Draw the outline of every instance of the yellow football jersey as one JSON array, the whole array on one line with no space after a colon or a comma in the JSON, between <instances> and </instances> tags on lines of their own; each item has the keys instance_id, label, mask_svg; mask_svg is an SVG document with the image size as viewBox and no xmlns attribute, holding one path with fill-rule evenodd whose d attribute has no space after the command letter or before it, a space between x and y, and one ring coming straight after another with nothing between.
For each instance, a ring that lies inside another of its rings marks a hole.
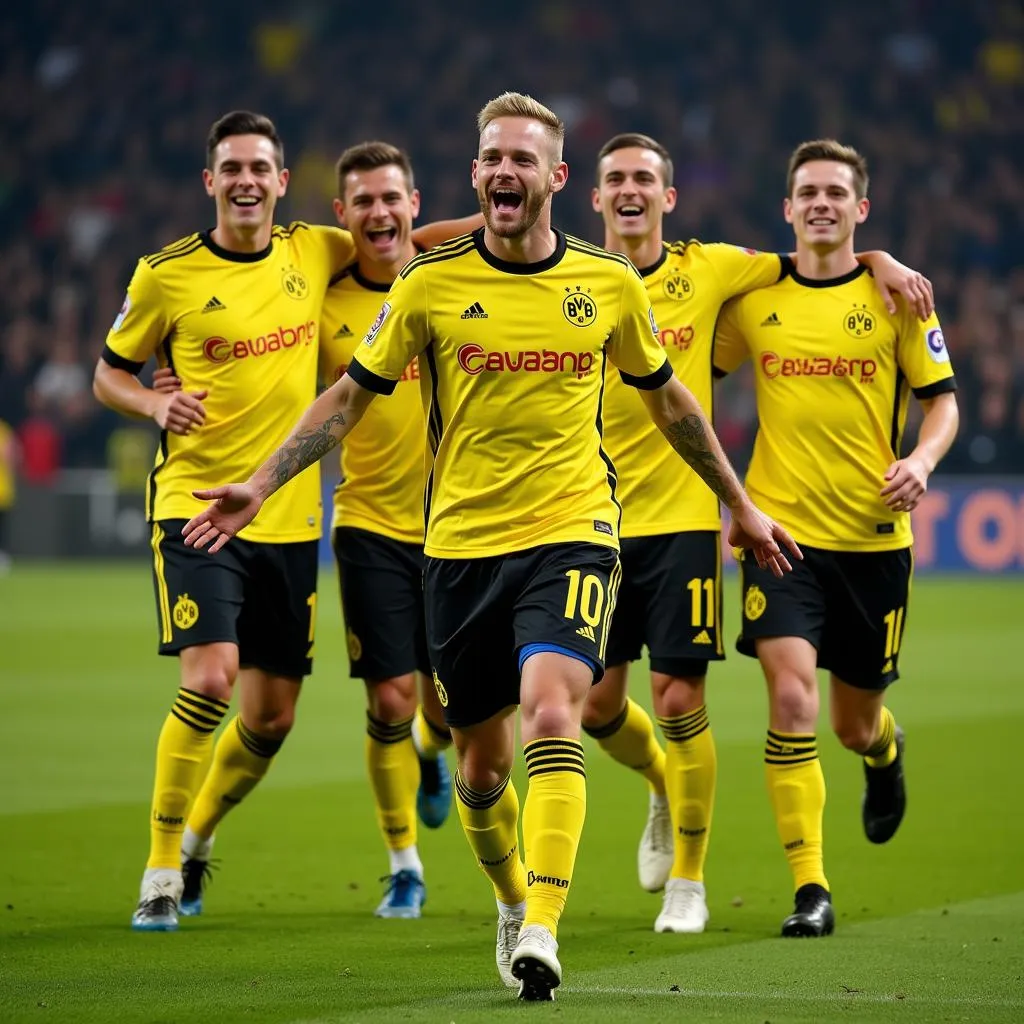
<instances>
[{"instance_id":1,"label":"yellow football jersey","mask_svg":"<svg viewBox=\"0 0 1024 1024\"><path fill-rule=\"evenodd\" d=\"M14 433L10 426L4 420L0 419L0 510L8 509L13 505L15 494L15 477L13 459Z\"/></svg>"},{"instance_id":2,"label":"yellow football jersey","mask_svg":"<svg viewBox=\"0 0 1024 1024\"><path fill-rule=\"evenodd\" d=\"M331 275L355 257L352 236L341 229L295 222L288 227L274 226L269 247L256 255L233 252L219 247L206 232L193 234L138 262L122 309L108 333L103 358L110 364L137 373L150 356L172 367L187 391L207 389L205 424L185 437L163 430L147 490L147 513L150 519L190 518L206 506L192 497L191 490L246 479L286 438L316 394L317 352L322 304ZM256 519L239 536L258 542L294 542L320 537L320 485L317 470L302 474L269 499Z\"/></svg>"},{"instance_id":3,"label":"yellow football jersey","mask_svg":"<svg viewBox=\"0 0 1024 1024\"><path fill-rule=\"evenodd\" d=\"M666 243L656 264L641 271L659 328L659 339L677 376L692 392L710 420L712 413L712 347L715 321L724 302L734 296L778 281L783 263L778 255L753 251L721 243L705 244L695 241ZM718 498L678 456L651 419L640 396L613 374L609 377L605 407L605 446L614 463L618 479L617 493L623 508L621 536L638 537L686 531L721 529Z\"/></svg>"},{"instance_id":4,"label":"yellow football jersey","mask_svg":"<svg viewBox=\"0 0 1024 1024\"><path fill-rule=\"evenodd\" d=\"M610 359L638 387L655 388L670 380L671 369L656 338L656 324L642 280L627 259L558 232L555 252L547 259L530 265L504 262L485 249L482 229L417 257L403 270L350 366L350 375L360 385L389 394L413 357L420 354L421 389L427 404L428 433L433 461L427 484L426 554L436 557L465 558L499 555L553 542L588 542L617 547L620 509L615 496L615 471L601 443L606 360Z\"/></svg>"},{"instance_id":5,"label":"yellow football jersey","mask_svg":"<svg viewBox=\"0 0 1024 1024\"><path fill-rule=\"evenodd\" d=\"M749 356L753 362L759 427L745 485L752 498L766 512L784 524L799 542L826 549L850 551L901 549L913 543L909 513L888 510L880 496L887 468L898 458L910 391L922 400L956 388L953 372L938 320L933 316L923 324L903 301L895 315L889 315L869 275L863 267L831 281L810 280L793 273L776 284L732 300L722 312L716 332L714 359L716 368L728 372Z\"/></svg>"},{"instance_id":6,"label":"yellow football jersey","mask_svg":"<svg viewBox=\"0 0 1024 1024\"><path fill-rule=\"evenodd\" d=\"M355 429L345 439L341 447L342 480L334 494L333 526L357 527L404 542L422 544L424 536L424 496L426 441L426 420L420 394L418 359L407 365L390 400L372 403ZM389 286L366 280L355 265L335 276L325 298L320 333L321 377L325 384L333 384L348 368L354 353L380 309Z\"/></svg>"}]
</instances>

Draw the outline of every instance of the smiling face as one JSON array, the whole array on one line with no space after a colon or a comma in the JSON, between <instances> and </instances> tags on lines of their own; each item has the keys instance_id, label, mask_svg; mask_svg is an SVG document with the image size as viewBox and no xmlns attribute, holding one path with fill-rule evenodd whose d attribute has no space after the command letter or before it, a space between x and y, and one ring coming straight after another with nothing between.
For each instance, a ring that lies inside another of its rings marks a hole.
<instances>
[{"instance_id":1,"label":"smiling face","mask_svg":"<svg viewBox=\"0 0 1024 1024\"><path fill-rule=\"evenodd\" d=\"M360 258L374 263L390 265L398 261L405 262L414 254L411 238L413 221L419 212L420 198L418 190L410 190L404 171L394 163L370 169L349 171L344 180L344 195L336 202L335 209L353 235Z\"/></svg>"},{"instance_id":2,"label":"smiling face","mask_svg":"<svg viewBox=\"0 0 1024 1024\"><path fill-rule=\"evenodd\" d=\"M854 170L846 163L825 159L809 161L799 166L793 174L792 194L784 202L784 216L793 227L799 245L820 253L830 252L852 244L852 237L857 224L863 223L867 217L870 203L866 198L857 199Z\"/></svg>"},{"instance_id":3,"label":"smiling face","mask_svg":"<svg viewBox=\"0 0 1024 1024\"><path fill-rule=\"evenodd\" d=\"M601 159L598 168L598 185L592 191L592 204L595 211L601 213L607 229L621 239L644 238L660 230L663 215L675 209L677 194L675 188L665 183L665 168L662 158L654 151L640 147L625 147L611 151Z\"/></svg>"},{"instance_id":4,"label":"smiling face","mask_svg":"<svg viewBox=\"0 0 1024 1024\"><path fill-rule=\"evenodd\" d=\"M203 174L206 191L216 202L218 229L229 238L248 241L265 233L268 242L277 200L285 194L288 180L288 171L277 166L275 147L271 140L263 135L248 134L228 136L221 140L213 151L212 168L205 169Z\"/></svg>"},{"instance_id":5,"label":"smiling face","mask_svg":"<svg viewBox=\"0 0 1024 1024\"><path fill-rule=\"evenodd\" d=\"M472 179L487 227L495 235L505 238L522 237L536 223L550 202L553 193L561 190L567 180L568 168L559 158L558 146L547 129L538 121L525 117L498 117L488 123L481 133L478 158L473 161Z\"/></svg>"}]
</instances>

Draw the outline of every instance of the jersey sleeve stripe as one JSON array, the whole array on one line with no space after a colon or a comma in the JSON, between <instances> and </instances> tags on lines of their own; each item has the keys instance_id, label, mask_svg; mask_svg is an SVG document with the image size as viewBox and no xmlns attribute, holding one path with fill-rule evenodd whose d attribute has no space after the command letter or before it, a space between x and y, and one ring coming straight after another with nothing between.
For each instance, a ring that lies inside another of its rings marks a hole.
<instances>
[{"instance_id":1,"label":"jersey sleeve stripe","mask_svg":"<svg viewBox=\"0 0 1024 1024\"><path fill-rule=\"evenodd\" d=\"M145 365L145 362L139 362L127 359L112 350L108 345L104 345L101 355L102 360L113 368L124 370L136 376L141 372Z\"/></svg>"},{"instance_id":2,"label":"jersey sleeve stripe","mask_svg":"<svg viewBox=\"0 0 1024 1024\"><path fill-rule=\"evenodd\" d=\"M400 272L400 277L404 279L415 270L427 264L446 261L476 250L472 235L465 235L443 245L431 249L424 253L413 258Z\"/></svg>"},{"instance_id":3,"label":"jersey sleeve stripe","mask_svg":"<svg viewBox=\"0 0 1024 1024\"><path fill-rule=\"evenodd\" d=\"M950 376L941 380L922 387L913 389L913 393L917 399L924 400L935 397L940 394L957 391L958 387L954 376Z\"/></svg>"},{"instance_id":4,"label":"jersey sleeve stripe","mask_svg":"<svg viewBox=\"0 0 1024 1024\"><path fill-rule=\"evenodd\" d=\"M353 263L336 271L330 278L328 282L328 288L332 287L345 278L351 275L357 264Z\"/></svg>"},{"instance_id":5,"label":"jersey sleeve stripe","mask_svg":"<svg viewBox=\"0 0 1024 1024\"><path fill-rule=\"evenodd\" d=\"M171 251L162 251L152 256L145 257L145 261L150 267L154 269L166 262L183 257L187 256L203 248L204 244L202 238L197 236L190 245L179 250Z\"/></svg>"},{"instance_id":6,"label":"jersey sleeve stripe","mask_svg":"<svg viewBox=\"0 0 1024 1024\"><path fill-rule=\"evenodd\" d=\"M144 261L148 262L163 256L181 251L194 245L194 244L199 237L199 233L194 233L167 245L157 252L149 254L143 257Z\"/></svg>"},{"instance_id":7,"label":"jersey sleeve stripe","mask_svg":"<svg viewBox=\"0 0 1024 1024\"><path fill-rule=\"evenodd\" d=\"M673 374L670 361L666 358L660 369L644 376L635 376L620 370L620 376L625 384L641 390L656 390L661 387L672 378Z\"/></svg>"},{"instance_id":8,"label":"jersey sleeve stripe","mask_svg":"<svg viewBox=\"0 0 1024 1024\"><path fill-rule=\"evenodd\" d=\"M348 367L347 374L360 386L379 395L391 395L394 391L398 382L380 376L362 366L354 357Z\"/></svg>"}]
</instances>

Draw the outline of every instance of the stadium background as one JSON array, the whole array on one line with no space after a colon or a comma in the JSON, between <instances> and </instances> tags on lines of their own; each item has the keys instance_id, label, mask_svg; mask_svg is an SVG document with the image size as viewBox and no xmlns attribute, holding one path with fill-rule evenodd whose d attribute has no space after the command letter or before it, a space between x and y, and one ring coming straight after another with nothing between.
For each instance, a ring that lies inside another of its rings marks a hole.
<instances>
[{"instance_id":1,"label":"stadium background","mask_svg":"<svg viewBox=\"0 0 1024 1024\"><path fill-rule=\"evenodd\" d=\"M330 571L324 571L317 667L287 756L226 832L213 912L176 946L140 946L126 926L143 845L153 739L174 687L174 663L155 659L141 489L156 431L120 420L91 398L90 374L137 257L213 221L200 179L206 128L226 109L252 107L278 122L293 178L278 220L329 218L334 157L351 142L382 137L409 149L423 196L422 221L470 213L476 110L509 87L537 95L567 120L570 185L554 204L557 225L596 242L603 234L588 199L597 147L619 130L652 133L674 153L680 200L665 233L784 251L792 242L780 211L787 155L801 139L831 134L862 149L871 162L873 210L857 245L884 248L931 277L960 386L961 433L916 520L918 568L947 570L917 585L902 682L894 698L913 750L911 816L892 849L866 852L856 819L860 769L826 736L829 864L841 898L840 929L832 946L781 950L771 942L789 885L759 776L764 694L754 665L733 656L712 689L722 777L711 856L712 927L704 942L671 956L649 931L656 908L630 888L643 799L633 780L587 751L595 797L566 924L568 984L559 1019L662 1019L670 991L703 1017L733 1020L1024 1020L1019 732L1024 723L1019 657L1024 559L1024 358L1024 13L1019 3L924 0L766 4L761 0L629 5L571 0L513 6L379 2L135 5L124 0L41 0L0 13L0 415L19 436L18 497L6 528L15 568L0 580L0 906L0 1019L40 1020L49 1006L67 1020L491 1020L512 1011L494 989L488 950L493 909L455 825L423 838L432 898L416 947L372 927L380 856L361 765L361 693L336 683L345 663ZM736 375L716 398L716 427L742 465L755 427L748 375ZM393 996L396 957L412 996Z\"/></svg>"}]
</instances>

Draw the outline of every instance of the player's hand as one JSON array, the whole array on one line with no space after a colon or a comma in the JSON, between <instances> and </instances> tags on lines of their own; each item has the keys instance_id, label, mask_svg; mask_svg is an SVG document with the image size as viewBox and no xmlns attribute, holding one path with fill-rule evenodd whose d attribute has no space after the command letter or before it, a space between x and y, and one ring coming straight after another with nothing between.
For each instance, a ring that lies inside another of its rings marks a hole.
<instances>
[{"instance_id":1,"label":"player's hand","mask_svg":"<svg viewBox=\"0 0 1024 1024\"><path fill-rule=\"evenodd\" d=\"M210 500L211 504L202 512L188 521L182 529L185 545L201 549L208 546L211 554L216 553L234 536L254 519L262 505L262 501L250 484L231 484L214 488L193 491L193 496L201 500Z\"/></svg>"},{"instance_id":2,"label":"player's hand","mask_svg":"<svg viewBox=\"0 0 1024 1024\"><path fill-rule=\"evenodd\" d=\"M872 268L875 284L890 314L894 314L897 308L893 293L900 294L923 322L934 313L934 296L931 280L889 256L886 260L875 263Z\"/></svg>"},{"instance_id":3,"label":"player's hand","mask_svg":"<svg viewBox=\"0 0 1024 1024\"><path fill-rule=\"evenodd\" d=\"M163 387L153 389L156 393L156 404L152 417L161 428L179 435L188 435L193 428L201 427L205 423L206 414L203 400L209 395L207 390L188 392L180 390L180 381L178 390L168 390Z\"/></svg>"},{"instance_id":4,"label":"player's hand","mask_svg":"<svg viewBox=\"0 0 1024 1024\"><path fill-rule=\"evenodd\" d=\"M782 547L786 548L795 559L802 560L803 555L795 541L782 526L763 513L749 500L741 509L733 512L727 540L731 546L751 550L759 567L763 569L768 568L779 578L793 569Z\"/></svg>"},{"instance_id":5,"label":"player's hand","mask_svg":"<svg viewBox=\"0 0 1024 1024\"><path fill-rule=\"evenodd\" d=\"M153 390L159 392L169 392L180 391L182 387L181 381L170 367L163 367L156 370L153 375L152 386Z\"/></svg>"},{"instance_id":6,"label":"player's hand","mask_svg":"<svg viewBox=\"0 0 1024 1024\"><path fill-rule=\"evenodd\" d=\"M886 506L894 512L911 512L919 503L927 488L928 472L925 466L911 456L891 463L884 476L886 483L880 494Z\"/></svg>"}]
</instances>

